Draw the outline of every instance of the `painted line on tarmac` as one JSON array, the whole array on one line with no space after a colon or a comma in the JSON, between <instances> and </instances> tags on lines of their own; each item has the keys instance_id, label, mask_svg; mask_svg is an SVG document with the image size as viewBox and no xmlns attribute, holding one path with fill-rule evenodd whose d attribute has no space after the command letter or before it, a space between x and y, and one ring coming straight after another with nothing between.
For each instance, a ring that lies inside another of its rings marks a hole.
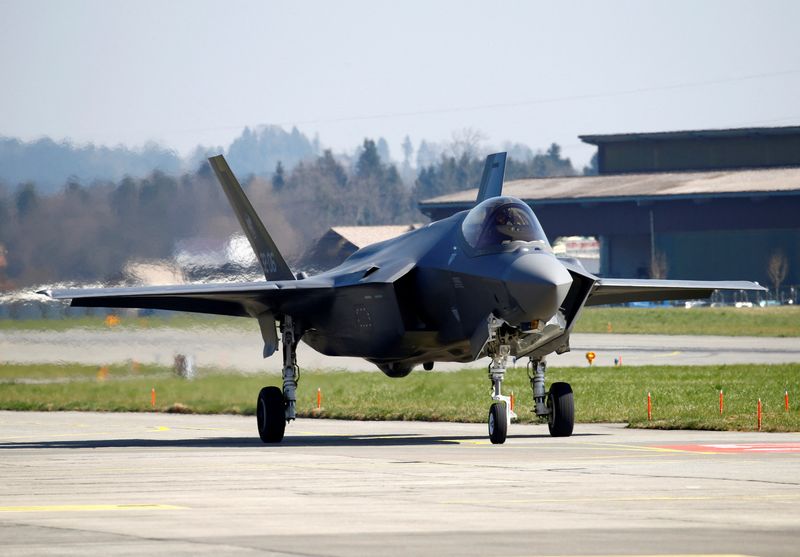
<instances>
[{"instance_id":1,"label":"painted line on tarmac","mask_svg":"<svg viewBox=\"0 0 800 557\"><path fill-rule=\"evenodd\" d=\"M645 555L641 554L634 555L624 554L598 555L592 557L755 557L750 555L734 554L701 554L694 553L690 554L649 554ZM572 556L561 555L557 556L542 556L545 557L584 557L582 556Z\"/></svg>"},{"instance_id":2,"label":"painted line on tarmac","mask_svg":"<svg viewBox=\"0 0 800 557\"><path fill-rule=\"evenodd\" d=\"M484 505L488 503L493 506L499 504L540 504L555 503L559 504L580 503L640 502L658 502L707 501L791 501L800 500L800 495L791 495L778 494L774 495L734 496L646 496L581 498L535 499L459 499L442 501L443 504L454 505L464 504L471 505Z\"/></svg>"},{"instance_id":3,"label":"painted line on tarmac","mask_svg":"<svg viewBox=\"0 0 800 557\"><path fill-rule=\"evenodd\" d=\"M672 351L674 352L656 354L651 357L656 358L664 358L677 356L682 354L684 352L680 351Z\"/></svg>"},{"instance_id":4,"label":"painted line on tarmac","mask_svg":"<svg viewBox=\"0 0 800 557\"><path fill-rule=\"evenodd\" d=\"M535 449L540 451L554 448L560 451L582 451L587 449L595 451L610 451L644 453L635 456L645 458L658 454L664 456L668 454L689 454L687 451L665 447L613 444L609 443L582 443L578 446L571 447L565 446L540 445L533 441L525 444L518 444L514 441L524 441L524 439L515 440L512 436L502 447L503 450L510 449ZM440 443L476 447L495 447L489 440L441 439ZM627 454L623 455L570 456L569 459L612 459L633 458L633 455Z\"/></svg>"},{"instance_id":5,"label":"painted line on tarmac","mask_svg":"<svg viewBox=\"0 0 800 557\"><path fill-rule=\"evenodd\" d=\"M664 454L669 453L682 453L686 455L687 451L669 446L659 446L633 445L609 443L597 443L586 442L580 444L582 445L589 446L596 450L600 450L604 449L622 451L642 452L653 453L660 453Z\"/></svg>"},{"instance_id":6,"label":"painted line on tarmac","mask_svg":"<svg viewBox=\"0 0 800 557\"><path fill-rule=\"evenodd\" d=\"M698 444L676 445L656 446L656 448L680 452L710 454L725 454L738 453L756 454L795 453L800 453L800 443L796 442L791 442L787 443L762 443L714 444Z\"/></svg>"},{"instance_id":7,"label":"painted line on tarmac","mask_svg":"<svg viewBox=\"0 0 800 557\"><path fill-rule=\"evenodd\" d=\"M99 511L139 511L162 510L178 510L187 509L188 507L174 505L160 504L86 504L82 505L44 505L22 506L0 506L0 512L15 513L50 512L76 512Z\"/></svg>"}]
</instances>

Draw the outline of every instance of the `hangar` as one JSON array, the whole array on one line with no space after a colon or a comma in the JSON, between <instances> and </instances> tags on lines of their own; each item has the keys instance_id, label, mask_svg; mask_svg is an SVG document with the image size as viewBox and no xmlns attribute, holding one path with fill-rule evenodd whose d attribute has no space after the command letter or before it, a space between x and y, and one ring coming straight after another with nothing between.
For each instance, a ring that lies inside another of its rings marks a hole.
<instances>
[{"instance_id":1,"label":"hangar","mask_svg":"<svg viewBox=\"0 0 800 557\"><path fill-rule=\"evenodd\" d=\"M756 280L766 285L773 285L768 269L770 258L781 257L789 264L782 285L800 284L800 127L782 127L580 136L583 141L598 146L598 175L517 180L506 182L504 192L531 204L551 241L563 236L594 236L600 240L600 275L627 278L643 278ZM420 211L434 219L440 219L472 206L477 190L467 190L419 202Z\"/></svg>"}]
</instances>

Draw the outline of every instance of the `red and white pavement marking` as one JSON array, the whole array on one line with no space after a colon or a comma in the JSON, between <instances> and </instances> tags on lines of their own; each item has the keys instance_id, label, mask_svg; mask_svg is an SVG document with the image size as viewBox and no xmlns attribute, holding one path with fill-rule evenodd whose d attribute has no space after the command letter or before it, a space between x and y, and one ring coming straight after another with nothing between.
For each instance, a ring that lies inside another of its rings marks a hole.
<instances>
[{"instance_id":1,"label":"red and white pavement marking","mask_svg":"<svg viewBox=\"0 0 800 557\"><path fill-rule=\"evenodd\" d=\"M783 443L719 444L666 445L656 447L656 448L678 451L710 453L800 453L800 442Z\"/></svg>"}]
</instances>

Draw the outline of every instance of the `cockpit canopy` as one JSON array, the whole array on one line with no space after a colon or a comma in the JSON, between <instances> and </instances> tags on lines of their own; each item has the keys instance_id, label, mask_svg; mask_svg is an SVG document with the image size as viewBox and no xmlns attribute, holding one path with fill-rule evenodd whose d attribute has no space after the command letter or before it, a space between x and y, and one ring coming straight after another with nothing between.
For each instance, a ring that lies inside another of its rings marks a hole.
<instances>
[{"instance_id":1,"label":"cockpit canopy","mask_svg":"<svg viewBox=\"0 0 800 557\"><path fill-rule=\"evenodd\" d=\"M462 224L462 233L468 245L479 251L495 251L512 242L518 241L529 242L541 242L549 248L549 242L538 220L530 207L518 199L510 197L494 197L484 201L473 208L467 215Z\"/></svg>"}]
</instances>

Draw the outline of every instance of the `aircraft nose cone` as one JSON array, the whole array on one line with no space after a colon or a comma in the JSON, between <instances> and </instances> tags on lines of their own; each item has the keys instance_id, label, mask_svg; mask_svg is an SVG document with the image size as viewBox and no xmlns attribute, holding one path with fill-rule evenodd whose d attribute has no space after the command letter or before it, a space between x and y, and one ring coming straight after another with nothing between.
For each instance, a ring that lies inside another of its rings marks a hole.
<instances>
[{"instance_id":1,"label":"aircraft nose cone","mask_svg":"<svg viewBox=\"0 0 800 557\"><path fill-rule=\"evenodd\" d=\"M515 300L522 311L526 320L548 320L555 315L565 298L572 283L572 277L563 265L551 254L540 253L538 254L526 254L519 257L510 265L505 276L505 281L510 295Z\"/></svg>"}]
</instances>

